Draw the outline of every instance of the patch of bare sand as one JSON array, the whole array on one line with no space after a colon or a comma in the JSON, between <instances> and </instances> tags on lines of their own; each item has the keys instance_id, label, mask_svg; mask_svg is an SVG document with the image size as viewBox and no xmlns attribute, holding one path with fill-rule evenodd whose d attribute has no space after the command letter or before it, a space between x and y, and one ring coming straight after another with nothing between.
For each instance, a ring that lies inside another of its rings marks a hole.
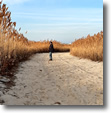
<instances>
[{"instance_id":1,"label":"patch of bare sand","mask_svg":"<svg viewBox=\"0 0 111 113\"><path fill-rule=\"evenodd\" d=\"M68 53L54 53L53 56L53 61L49 62L48 60L50 56L46 53L42 54L37 54L34 56L28 61L21 63L17 74L15 75L17 78L15 81L16 85L14 86L7 92L0 97L5 102L4 105L103 105L103 62L97 63L99 62L94 62L89 60L81 59L72 56Z\"/></svg>"}]
</instances>

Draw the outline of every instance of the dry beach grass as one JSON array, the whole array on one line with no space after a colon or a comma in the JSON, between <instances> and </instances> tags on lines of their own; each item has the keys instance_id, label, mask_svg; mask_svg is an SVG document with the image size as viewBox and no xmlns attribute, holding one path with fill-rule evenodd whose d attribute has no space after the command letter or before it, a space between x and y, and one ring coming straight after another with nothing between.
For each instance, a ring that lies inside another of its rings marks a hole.
<instances>
[{"instance_id":1,"label":"dry beach grass","mask_svg":"<svg viewBox=\"0 0 111 113\"><path fill-rule=\"evenodd\" d=\"M55 53L53 54L53 58L54 58L53 62L48 62L49 56L48 57L49 47L49 40L40 42L29 41L24 35L20 33L21 27L18 31L14 28L16 27L16 22L11 22L11 14L5 4L0 3L0 103L6 105L103 105L103 61L103 46L103 32L96 34L98 35L90 36L77 40L71 44L62 44L61 42L53 41ZM15 66L19 64L18 71L15 75L16 79L14 81L16 86L9 87L10 78L14 76L12 70ZM68 51L70 53L64 53ZM81 58L87 58L85 59L79 59ZM90 58L92 60L86 60ZM20 62L24 60L26 62ZM30 60L26 59L30 58ZM93 62L98 61L100 62Z\"/></svg>"},{"instance_id":2,"label":"dry beach grass","mask_svg":"<svg viewBox=\"0 0 111 113\"><path fill-rule=\"evenodd\" d=\"M20 28L18 32L15 28L16 26L16 22L11 22L11 12L9 12L7 6L6 8L6 4L3 4L3 6L0 2L0 75L6 75L12 69L14 65L23 60L25 60L32 55L36 53L43 52L49 52L49 41L38 42L30 41L25 37L24 36L23 34L19 33L21 28ZM70 51L70 45L66 44L63 44L59 42L55 41L53 41L55 50L55 52L63 52Z\"/></svg>"},{"instance_id":3,"label":"dry beach grass","mask_svg":"<svg viewBox=\"0 0 111 113\"><path fill-rule=\"evenodd\" d=\"M24 36L23 34L19 33L21 28L20 28L18 32L15 28L16 26L16 22L11 22L11 12L8 11L8 9L5 4L0 3L0 30L1 28L0 33L0 75L6 75L8 70L8 72L12 69L14 65L23 60L25 60L31 56L32 55L36 53L48 52L49 45L49 41L38 42L30 41L25 37ZM71 54L82 58L87 58L96 61L102 61L103 59L103 32L101 32L96 35L92 36L88 35L88 37L84 39L80 39L71 44L63 44L59 42L55 41L53 41L55 52L66 52L70 51Z\"/></svg>"},{"instance_id":4,"label":"dry beach grass","mask_svg":"<svg viewBox=\"0 0 111 113\"><path fill-rule=\"evenodd\" d=\"M94 61L103 61L103 32L100 32L102 33L98 33L96 36L96 34L93 36L88 35L86 38L84 38L77 40L73 43L72 42L71 53L73 55L81 58L85 58L90 59Z\"/></svg>"}]
</instances>

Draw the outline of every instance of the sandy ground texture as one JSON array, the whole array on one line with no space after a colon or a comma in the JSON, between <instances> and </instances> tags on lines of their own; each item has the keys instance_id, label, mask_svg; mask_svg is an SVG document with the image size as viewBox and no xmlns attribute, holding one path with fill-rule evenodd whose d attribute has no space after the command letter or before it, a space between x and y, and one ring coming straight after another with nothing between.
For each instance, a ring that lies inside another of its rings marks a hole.
<instances>
[{"instance_id":1,"label":"sandy ground texture","mask_svg":"<svg viewBox=\"0 0 111 113\"><path fill-rule=\"evenodd\" d=\"M84 59L80 59L76 57L72 56L68 53L54 53L53 56L53 61L48 61L49 57L48 53L44 53L42 54L37 54L31 57L30 60L21 63L18 70L17 74L15 76L17 77L14 82L15 82L15 86L11 87L8 91L1 92L1 96L0 98L4 103L2 104L7 105L103 105L103 62L95 62L88 60Z\"/></svg>"}]
</instances>

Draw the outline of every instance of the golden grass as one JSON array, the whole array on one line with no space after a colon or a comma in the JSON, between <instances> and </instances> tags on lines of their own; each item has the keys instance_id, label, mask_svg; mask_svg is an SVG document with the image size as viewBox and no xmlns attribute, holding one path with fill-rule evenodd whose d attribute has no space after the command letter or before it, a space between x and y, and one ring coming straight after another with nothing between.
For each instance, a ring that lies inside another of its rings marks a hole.
<instances>
[{"instance_id":1,"label":"golden grass","mask_svg":"<svg viewBox=\"0 0 111 113\"><path fill-rule=\"evenodd\" d=\"M85 58L90 59L94 61L103 61L103 32L100 32L102 33L98 33L96 36L96 34L93 36L88 35L86 38L82 38L78 40L76 40L73 44L72 42L72 46L70 52L72 55L82 58Z\"/></svg>"},{"instance_id":2,"label":"golden grass","mask_svg":"<svg viewBox=\"0 0 111 113\"><path fill-rule=\"evenodd\" d=\"M32 55L36 53L50 52L49 51L49 41L38 42L30 41L26 38L25 39L24 35L19 33L21 29L20 27L19 32L15 29L16 25L16 22L11 22L11 12L8 11L8 9L4 3L3 6L1 1L0 3L0 75L6 75L12 68L14 66L18 63L23 60L25 60ZM96 35L92 36L93 37L89 36L88 37L84 39L80 39L71 44L73 45L67 44L63 44L59 42L55 41L52 41L54 46L54 52L66 52L70 51L71 54L82 58L88 58L95 61L102 61L103 59L103 32L101 32Z\"/></svg>"},{"instance_id":3,"label":"golden grass","mask_svg":"<svg viewBox=\"0 0 111 113\"><path fill-rule=\"evenodd\" d=\"M30 42L30 45L32 45L32 48L36 49L37 54L39 52L40 53L45 52L49 52L49 49L50 41L45 41L41 42ZM54 46L54 52L69 52L70 50L71 45L69 44L63 44L59 42L55 41L52 41Z\"/></svg>"},{"instance_id":4,"label":"golden grass","mask_svg":"<svg viewBox=\"0 0 111 113\"><path fill-rule=\"evenodd\" d=\"M16 22L11 22L11 12L8 11L8 9L4 3L3 6L1 1L0 3L0 75L6 75L6 74L14 65L23 60L25 60L32 55L36 53L47 52L49 52L49 41L37 42L30 41L26 38L25 38L23 34L21 34L15 29L16 25ZM54 47L55 52L63 52L70 51L70 45L65 44L61 44L60 42L53 41ZM20 27L19 32L21 29Z\"/></svg>"}]
</instances>

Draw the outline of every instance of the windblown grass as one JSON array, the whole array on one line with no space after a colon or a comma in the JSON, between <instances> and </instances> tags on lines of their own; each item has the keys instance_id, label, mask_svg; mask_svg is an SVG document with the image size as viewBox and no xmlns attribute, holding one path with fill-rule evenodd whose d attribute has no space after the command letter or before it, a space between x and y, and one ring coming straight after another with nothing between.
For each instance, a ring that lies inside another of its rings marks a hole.
<instances>
[{"instance_id":1,"label":"windblown grass","mask_svg":"<svg viewBox=\"0 0 111 113\"><path fill-rule=\"evenodd\" d=\"M50 43L49 45L50 41L44 41L42 42L30 42L30 43L34 49L36 49L37 54L38 53L49 52L49 47ZM55 41L51 41L53 42L54 50L54 52L69 52L70 50L71 45L69 44L63 44L59 42Z\"/></svg>"},{"instance_id":2,"label":"windblown grass","mask_svg":"<svg viewBox=\"0 0 111 113\"><path fill-rule=\"evenodd\" d=\"M29 41L23 34L19 33L21 29L21 27L18 32L15 28L16 26L16 22L11 22L11 12L8 11L8 9L4 3L3 6L1 1L0 4L0 75L6 75L9 71L10 70L18 63L23 60L25 60L32 55L36 53L49 52L49 41L37 42ZM70 45L65 44L61 44L60 42L53 41L55 52L63 52L70 51Z\"/></svg>"},{"instance_id":3,"label":"windblown grass","mask_svg":"<svg viewBox=\"0 0 111 113\"><path fill-rule=\"evenodd\" d=\"M21 61L25 60L35 53L38 53L49 52L49 41L42 41L44 42L38 41L40 42L29 41L23 34L19 33L21 29L21 27L18 32L15 28L16 26L16 22L11 22L11 12L8 11L8 9L4 3L3 6L1 1L0 4L0 75L12 75L9 73L12 68ZM69 50L71 54L82 58L87 58L96 61L102 61L103 59L103 32L101 32L96 35L92 36L87 36L87 38L80 39L71 44L73 45L67 44L63 44L59 42L55 41L52 41L54 46L54 52L69 52Z\"/></svg>"},{"instance_id":4,"label":"windblown grass","mask_svg":"<svg viewBox=\"0 0 111 113\"><path fill-rule=\"evenodd\" d=\"M96 34L93 36L88 35L86 38L82 38L78 40L76 40L73 44L72 42L72 46L70 52L72 55L82 58L85 58L90 59L94 61L103 61L103 32L100 32L102 33L98 33L96 36Z\"/></svg>"}]
</instances>

